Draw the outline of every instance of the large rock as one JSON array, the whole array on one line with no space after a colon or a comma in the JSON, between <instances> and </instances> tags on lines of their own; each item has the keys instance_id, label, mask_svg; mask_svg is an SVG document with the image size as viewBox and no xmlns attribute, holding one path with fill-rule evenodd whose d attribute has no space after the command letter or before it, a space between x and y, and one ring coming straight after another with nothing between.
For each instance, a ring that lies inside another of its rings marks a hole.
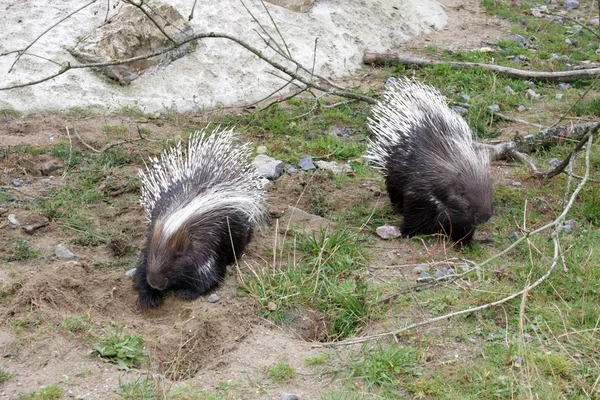
<instances>
[{"instance_id":1,"label":"large rock","mask_svg":"<svg viewBox=\"0 0 600 400\"><path fill-rule=\"evenodd\" d=\"M266 0L267 2L289 9L293 11L304 12L308 10L313 4L315 0Z\"/></svg>"},{"instance_id":2,"label":"large rock","mask_svg":"<svg viewBox=\"0 0 600 400\"><path fill-rule=\"evenodd\" d=\"M85 36L72 51L74 56L87 63L101 63L127 59L148 54L169 48L174 44L154 23L151 19L136 7L128 4L122 6L118 14L112 18L105 24ZM99 70L108 76L116 80L122 85L127 85L142 74L152 68L164 66L190 52L193 48L193 43L188 43L172 51L150 58L126 64L103 67ZM144 7L146 11L168 36L176 42L180 42L194 34L193 30L177 10L170 5L156 0L152 0Z\"/></svg>"}]
</instances>

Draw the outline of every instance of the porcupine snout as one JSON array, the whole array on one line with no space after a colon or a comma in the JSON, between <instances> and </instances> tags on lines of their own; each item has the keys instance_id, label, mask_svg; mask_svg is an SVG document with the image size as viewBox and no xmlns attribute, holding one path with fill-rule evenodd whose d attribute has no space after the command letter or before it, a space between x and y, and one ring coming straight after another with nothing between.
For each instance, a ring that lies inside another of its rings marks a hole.
<instances>
[{"instance_id":1,"label":"porcupine snout","mask_svg":"<svg viewBox=\"0 0 600 400\"><path fill-rule=\"evenodd\" d=\"M150 274L150 272L147 276L147 280L149 285L153 288L159 290L164 290L167 288L168 284L168 278L165 276L161 274Z\"/></svg>"}]
</instances>

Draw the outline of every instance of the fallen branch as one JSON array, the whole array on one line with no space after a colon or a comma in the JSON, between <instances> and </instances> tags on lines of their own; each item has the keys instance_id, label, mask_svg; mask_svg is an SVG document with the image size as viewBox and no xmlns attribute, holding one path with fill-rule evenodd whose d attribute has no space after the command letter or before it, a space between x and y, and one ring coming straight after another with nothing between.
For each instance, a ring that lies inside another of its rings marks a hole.
<instances>
[{"instance_id":1,"label":"fallen branch","mask_svg":"<svg viewBox=\"0 0 600 400\"><path fill-rule=\"evenodd\" d=\"M585 79L594 78L600 74L600 68L594 68L569 71L550 72L530 71L490 64L467 62L447 62L435 60L430 60L406 56L401 56L396 53L383 53L365 52L363 56L363 63L369 65L408 65L421 67L435 65L447 65L454 68L464 68L469 69L476 68L480 68L496 72L513 78L547 82L573 82Z\"/></svg>"}]
</instances>

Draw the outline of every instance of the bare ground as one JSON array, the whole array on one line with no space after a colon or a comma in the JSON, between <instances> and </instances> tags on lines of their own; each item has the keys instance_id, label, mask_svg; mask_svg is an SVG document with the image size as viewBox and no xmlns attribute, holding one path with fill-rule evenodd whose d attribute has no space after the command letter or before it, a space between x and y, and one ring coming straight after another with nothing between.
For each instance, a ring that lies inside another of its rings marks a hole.
<instances>
[{"instance_id":1,"label":"bare ground","mask_svg":"<svg viewBox=\"0 0 600 400\"><path fill-rule=\"evenodd\" d=\"M41 176L36 171L47 161L62 162L47 155L12 154L0 162L0 183L22 200L0 211L0 243L14 243L18 236L28 240L34 248L40 249L42 257L34 260L4 264L0 270L0 292L11 293L6 299L0 299L0 365L17 375L0 386L0 398L12 399L48 384L60 384L76 398L95 399L118 398L119 380L128 381L144 376L144 371L123 372L91 355L89 343L60 329L60 324L65 318L87 316L96 327L116 322L127 325L124 332L144 338L150 355L150 372L166 376L163 385L171 387L187 384L212 392L225 382L233 382L241 397L249 399L274 399L284 392L296 393L303 399L316 399L325 388L331 390L336 384L306 365L304 359L326 351L311 341L319 336L319 315L307 313L303 323L293 329L282 329L259 317L253 300L237 294L238 271L234 271L216 291L221 299L216 303L208 303L205 296L193 302L183 302L170 297L159 309L148 312L139 311L132 281L124 275L125 267L118 271L94 268L92 262L114 260L114 251L109 246L89 247L69 244L71 233L52 222L31 236L9 227L6 215L13 213L20 219L27 218L26 202L42 196L50 188L65 184L68 178L62 168L52 176ZM166 120L151 121L131 116L110 116L36 115L25 117L1 117L0 122L0 139L2 146L10 147L27 144L48 149L60 140L69 141L73 147L83 149L81 142L75 135L74 128L88 144L100 148L110 139L99 134L101 126L127 126L130 137L135 138L137 127L148 128L157 137L172 137L181 134L182 123L175 115ZM412 41L395 50L407 54L420 55L424 45L432 44L440 48L477 49L508 35L505 25L499 20L483 15L477 1L445 0L451 23L444 30ZM299 197L308 177L284 175L268 193L273 215L280 216L289 204L308 210L308 199ZM375 266L418 262L433 252L443 252L442 244L438 249L420 249L402 242L375 241L378 257L370 262ZM98 224L119 224L129 222L136 226L130 245L137 249L142 248L146 225L142 211L136 202L137 193L126 191L114 194L130 204L116 220L97 220ZM368 189L359 187L338 189L327 186L327 204L331 211L348 207L366 197L376 208L388 200ZM275 220L256 236L241 262L242 276L264 264L265 250L272 247L276 224ZM274 384L264 379L264 371L282 360L296 369L298 376L285 384ZM54 257L54 246L59 243L67 244L79 257L79 261L65 262ZM383 271L372 279L386 281L408 275L400 270ZM383 80L378 76L362 77L363 84L379 90ZM23 185L17 188L10 184L16 179L23 179ZM187 123L194 123L194 117L180 117ZM498 166L495 174L502 176L506 171ZM317 176L310 184L324 185ZM134 178L134 169L124 172ZM457 344L456 352L466 351ZM141 151L133 145L131 151Z\"/></svg>"}]
</instances>

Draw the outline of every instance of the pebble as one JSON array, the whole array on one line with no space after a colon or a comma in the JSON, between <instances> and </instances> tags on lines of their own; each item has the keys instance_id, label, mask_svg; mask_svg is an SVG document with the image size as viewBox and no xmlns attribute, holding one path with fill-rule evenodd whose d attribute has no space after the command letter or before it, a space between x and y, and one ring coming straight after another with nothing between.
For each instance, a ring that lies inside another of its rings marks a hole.
<instances>
[{"instance_id":1,"label":"pebble","mask_svg":"<svg viewBox=\"0 0 600 400\"><path fill-rule=\"evenodd\" d=\"M58 244L55 249L55 254L60 260L67 261L73 261L78 260L78 258L72 251L65 247L61 244Z\"/></svg>"},{"instance_id":2,"label":"pebble","mask_svg":"<svg viewBox=\"0 0 600 400\"><path fill-rule=\"evenodd\" d=\"M397 238L401 236L401 233L398 227L386 224L375 229L378 236L384 239Z\"/></svg>"},{"instance_id":3,"label":"pebble","mask_svg":"<svg viewBox=\"0 0 600 400\"><path fill-rule=\"evenodd\" d=\"M430 267L429 266L428 264L424 263L422 263L413 268L413 271L418 274L419 274L423 272L428 272Z\"/></svg>"},{"instance_id":4,"label":"pebble","mask_svg":"<svg viewBox=\"0 0 600 400\"><path fill-rule=\"evenodd\" d=\"M461 115L466 115L468 113L468 109L460 106L453 106L452 109L456 112Z\"/></svg>"},{"instance_id":5,"label":"pebble","mask_svg":"<svg viewBox=\"0 0 600 400\"><path fill-rule=\"evenodd\" d=\"M286 170L286 172L290 174L294 174L298 172L296 168L293 166L288 166Z\"/></svg>"},{"instance_id":6,"label":"pebble","mask_svg":"<svg viewBox=\"0 0 600 400\"><path fill-rule=\"evenodd\" d=\"M133 279L134 279L134 275L136 270L136 268L132 268L125 272L125 276L130 278Z\"/></svg>"},{"instance_id":7,"label":"pebble","mask_svg":"<svg viewBox=\"0 0 600 400\"><path fill-rule=\"evenodd\" d=\"M56 171L62 168L63 168L63 166L57 162L53 161L48 161L44 163L39 167L40 172L45 176L49 176L53 174Z\"/></svg>"},{"instance_id":8,"label":"pebble","mask_svg":"<svg viewBox=\"0 0 600 400\"><path fill-rule=\"evenodd\" d=\"M520 235L516 232L512 232L508 237L508 240L513 241L517 240L517 239L519 236Z\"/></svg>"},{"instance_id":9,"label":"pebble","mask_svg":"<svg viewBox=\"0 0 600 400\"><path fill-rule=\"evenodd\" d=\"M10 227L14 229L15 228L19 226L19 223L17 219L15 214L9 214L8 216L8 220Z\"/></svg>"},{"instance_id":10,"label":"pebble","mask_svg":"<svg viewBox=\"0 0 600 400\"><path fill-rule=\"evenodd\" d=\"M532 89L528 89L526 93L526 96L527 98L532 100L541 97L541 95L537 93L533 90Z\"/></svg>"},{"instance_id":11,"label":"pebble","mask_svg":"<svg viewBox=\"0 0 600 400\"><path fill-rule=\"evenodd\" d=\"M524 47L526 45L527 41L522 35L516 34L514 37L520 47Z\"/></svg>"},{"instance_id":12,"label":"pebble","mask_svg":"<svg viewBox=\"0 0 600 400\"><path fill-rule=\"evenodd\" d=\"M210 303L215 303L219 301L220 300L220 296L218 294L214 293L207 298L207 301Z\"/></svg>"},{"instance_id":13,"label":"pebble","mask_svg":"<svg viewBox=\"0 0 600 400\"><path fill-rule=\"evenodd\" d=\"M23 185L23 181L21 179L17 179L12 182L13 186L18 187L19 187Z\"/></svg>"},{"instance_id":14,"label":"pebble","mask_svg":"<svg viewBox=\"0 0 600 400\"><path fill-rule=\"evenodd\" d=\"M524 365L524 361L520 356L513 361L513 366L519 368L520 368Z\"/></svg>"},{"instance_id":15,"label":"pebble","mask_svg":"<svg viewBox=\"0 0 600 400\"><path fill-rule=\"evenodd\" d=\"M548 161L548 164L555 166L557 166L561 164L561 161L556 158L553 158Z\"/></svg>"},{"instance_id":16,"label":"pebble","mask_svg":"<svg viewBox=\"0 0 600 400\"><path fill-rule=\"evenodd\" d=\"M283 400L299 400L299 396L295 394L289 393L282 393L280 399Z\"/></svg>"},{"instance_id":17,"label":"pebble","mask_svg":"<svg viewBox=\"0 0 600 400\"><path fill-rule=\"evenodd\" d=\"M433 277L430 273L426 272L422 272L417 280L417 282L421 283L433 281L434 279Z\"/></svg>"},{"instance_id":18,"label":"pebble","mask_svg":"<svg viewBox=\"0 0 600 400\"><path fill-rule=\"evenodd\" d=\"M462 93L459 97L460 98L458 98L460 102L465 102L465 103L469 101L471 97L466 94Z\"/></svg>"},{"instance_id":19,"label":"pebble","mask_svg":"<svg viewBox=\"0 0 600 400\"><path fill-rule=\"evenodd\" d=\"M260 154L266 154L267 152L267 147L265 146L259 146L257 149L257 153Z\"/></svg>"},{"instance_id":20,"label":"pebble","mask_svg":"<svg viewBox=\"0 0 600 400\"><path fill-rule=\"evenodd\" d=\"M333 161L332 162L328 162L319 160L314 163L319 169L330 171L337 175L343 173L348 173L352 172L352 168L348 165L342 164L341 165Z\"/></svg>"},{"instance_id":21,"label":"pebble","mask_svg":"<svg viewBox=\"0 0 600 400\"><path fill-rule=\"evenodd\" d=\"M500 111L500 106L496 104L494 104L489 106L488 105L488 110L490 113L494 113L495 112Z\"/></svg>"},{"instance_id":22,"label":"pebble","mask_svg":"<svg viewBox=\"0 0 600 400\"><path fill-rule=\"evenodd\" d=\"M512 87L511 87L507 85L506 87L505 85L505 89L504 87L506 93L510 95L516 95L516 93Z\"/></svg>"},{"instance_id":23,"label":"pebble","mask_svg":"<svg viewBox=\"0 0 600 400\"><path fill-rule=\"evenodd\" d=\"M568 83L559 83L556 87L557 90L566 90L571 89L572 86Z\"/></svg>"},{"instance_id":24,"label":"pebble","mask_svg":"<svg viewBox=\"0 0 600 400\"><path fill-rule=\"evenodd\" d=\"M575 9L579 7L579 1L577 0L566 0L563 5L566 10L570 11Z\"/></svg>"},{"instance_id":25,"label":"pebble","mask_svg":"<svg viewBox=\"0 0 600 400\"><path fill-rule=\"evenodd\" d=\"M73 392L69 391L67 393L67 397L72 398L76 397L75 396Z\"/></svg>"},{"instance_id":26,"label":"pebble","mask_svg":"<svg viewBox=\"0 0 600 400\"><path fill-rule=\"evenodd\" d=\"M391 77L386 80L385 85L386 88L391 88L393 86L397 83L397 79L395 77Z\"/></svg>"},{"instance_id":27,"label":"pebble","mask_svg":"<svg viewBox=\"0 0 600 400\"><path fill-rule=\"evenodd\" d=\"M522 105L519 105L518 110L519 112L523 112L528 110L528 108Z\"/></svg>"},{"instance_id":28,"label":"pebble","mask_svg":"<svg viewBox=\"0 0 600 400\"><path fill-rule=\"evenodd\" d=\"M316 166L314 165L313 160L311 156L305 156L298 162L298 166L303 170L305 171L316 170Z\"/></svg>"},{"instance_id":29,"label":"pebble","mask_svg":"<svg viewBox=\"0 0 600 400\"><path fill-rule=\"evenodd\" d=\"M560 93L558 94L556 94L555 97L556 100L561 100L564 96L564 94Z\"/></svg>"}]
</instances>

